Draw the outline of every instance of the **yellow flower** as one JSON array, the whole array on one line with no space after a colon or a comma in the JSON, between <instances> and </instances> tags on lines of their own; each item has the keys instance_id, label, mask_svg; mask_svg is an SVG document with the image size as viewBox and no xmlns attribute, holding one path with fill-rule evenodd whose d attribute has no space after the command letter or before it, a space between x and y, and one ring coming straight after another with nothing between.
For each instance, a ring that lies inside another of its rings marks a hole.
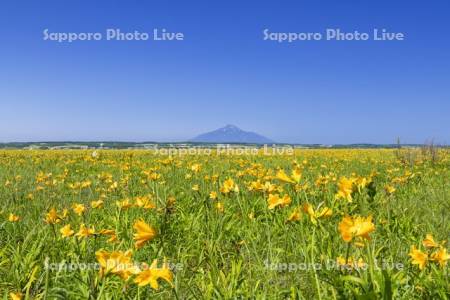
<instances>
[{"instance_id":1,"label":"yellow flower","mask_svg":"<svg viewBox=\"0 0 450 300\"><path fill-rule=\"evenodd\" d=\"M249 191L262 191L264 187L263 187L262 183L258 180L259 181L255 181L251 182L249 188L248 186Z\"/></svg>"},{"instance_id":2,"label":"yellow flower","mask_svg":"<svg viewBox=\"0 0 450 300\"><path fill-rule=\"evenodd\" d=\"M268 181L267 180L264 184L263 190L266 192L270 193L276 190L277 186Z\"/></svg>"},{"instance_id":3,"label":"yellow flower","mask_svg":"<svg viewBox=\"0 0 450 300\"><path fill-rule=\"evenodd\" d=\"M355 179L353 181L357 188L360 193L361 191L361 190L370 184L372 180L371 178L359 177Z\"/></svg>"},{"instance_id":4,"label":"yellow flower","mask_svg":"<svg viewBox=\"0 0 450 300\"><path fill-rule=\"evenodd\" d=\"M84 237L85 238L95 234L95 230L93 227L92 229L85 226L85 224L81 224L79 230L75 235L76 236L80 239Z\"/></svg>"},{"instance_id":5,"label":"yellow flower","mask_svg":"<svg viewBox=\"0 0 450 300\"><path fill-rule=\"evenodd\" d=\"M135 222L133 227L136 231L135 235L134 233L135 247L138 249L142 247L147 241L150 241L156 237L156 231L154 228L147 224L142 220L139 220Z\"/></svg>"},{"instance_id":6,"label":"yellow flower","mask_svg":"<svg viewBox=\"0 0 450 300\"><path fill-rule=\"evenodd\" d=\"M317 220L321 218L326 218L332 216L332 212L333 213L331 209L327 207L323 207L323 208L319 210L315 210L311 204L307 203L306 202L303 206L303 211L309 215L310 219L313 224L317 224Z\"/></svg>"},{"instance_id":7,"label":"yellow flower","mask_svg":"<svg viewBox=\"0 0 450 300\"><path fill-rule=\"evenodd\" d=\"M226 188L231 190L234 186L235 183L234 183L233 179L229 178L228 179L224 181L223 186Z\"/></svg>"},{"instance_id":8,"label":"yellow flower","mask_svg":"<svg viewBox=\"0 0 450 300\"><path fill-rule=\"evenodd\" d=\"M435 248L439 247L438 243L435 242L433 236L431 234L427 234L425 238L422 242L423 246L427 248Z\"/></svg>"},{"instance_id":9,"label":"yellow flower","mask_svg":"<svg viewBox=\"0 0 450 300\"><path fill-rule=\"evenodd\" d=\"M117 236L114 232L113 234L110 234L110 236L108 240L107 241L107 242L112 243L116 242L118 241Z\"/></svg>"},{"instance_id":10,"label":"yellow flower","mask_svg":"<svg viewBox=\"0 0 450 300\"><path fill-rule=\"evenodd\" d=\"M67 225L66 225L60 229L60 232L63 238L71 237L74 233L75 232L71 229L71 225L69 224Z\"/></svg>"},{"instance_id":11,"label":"yellow flower","mask_svg":"<svg viewBox=\"0 0 450 300\"><path fill-rule=\"evenodd\" d=\"M136 197L135 199L135 203L137 207L141 207L145 209L151 209L156 208L156 205L151 201L150 196L144 196L140 197Z\"/></svg>"},{"instance_id":12,"label":"yellow flower","mask_svg":"<svg viewBox=\"0 0 450 300\"><path fill-rule=\"evenodd\" d=\"M352 258L350 257L346 260L344 257L340 256L336 258L336 263L340 266L348 266L350 261L351 261Z\"/></svg>"},{"instance_id":13,"label":"yellow flower","mask_svg":"<svg viewBox=\"0 0 450 300\"><path fill-rule=\"evenodd\" d=\"M196 173L198 173L201 169L201 165L196 163L197 164L193 164L191 167L191 170Z\"/></svg>"},{"instance_id":14,"label":"yellow flower","mask_svg":"<svg viewBox=\"0 0 450 300\"><path fill-rule=\"evenodd\" d=\"M447 262L450 258L450 256L445 248L441 247L439 250L431 255L431 260L432 260L439 263L440 266L443 267L447 264Z\"/></svg>"},{"instance_id":15,"label":"yellow flower","mask_svg":"<svg viewBox=\"0 0 450 300\"><path fill-rule=\"evenodd\" d=\"M224 211L224 207L222 201L221 203L220 201L216 203L216 208L219 212L223 212Z\"/></svg>"},{"instance_id":16,"label":"yellow flower","mask_svg":"<svg viewBox=\"0 0 450 300\"><path fill-rule=\"evenodd\" d=\"M84 205L82 204L74 204L73 206L73 210L76 214L80 216L84 213L86 209Z\"/></svg>"},{"instance_id":17,"label":"yellow flower","mask_svg":"<svg viewBox=\"0 0 450 300\"><path fill-rule=\"evenodd\" d=\"M91 207L95 209L96 208L102 208L104 203L104 201L100 199L101 200L93 201L91 203Z\"/></svg>"},{"instance_id":18,"label":"yellow flower","mask_svg":"<svg viewBox=\"0 0 450 300\"><path fill-rule=\"evenodd\" d=\"M237 193L239 192L239 188L237 184L235 184L233 180L230 178L226 180L225 180L221 188L220 187L220 192L224 194L227 194L233 191Z\"/></svg>"},{"instance_id":19,"label":"yellow flower","mask_svg":"<svg viewBox=\"0 0 450 300\"><path fill-rule=\"evenodd\" d=\"M372 222L372 216L365 218L359 216L355 217L345 216L339 225L339 230L344 241L347 242L351 242L354 237L360 237L365 239L369 239L369 234L375 230L375 226Z\"/></svg>"},{"instance_id":20,"label":"yellow flower","mask_svg":"<svg viewBox=\"0 0 450 300\"><path fill-rule=\"evenodd\" d=\"M412 246L411 249L410 253L408 255L411 257L412 263L418 265L420 270L423 270L428 260L428 255L425 253L415 248L415 246Z\"/></svg>"},{"instance_id":21,"label":"yellow flower","mask_svg":"<svg viewBox=\"0 0 450 300\"><path fill-rule=\"evenodd\" d=\"M21 300L23 298L23 294L19 292L10 292L9 295L11 299L12 300Z\"/></svg>"},{"instance_id":22,"label":"yellow flower","mask_svg":"<svg viewBox=\"0 0 450 300\"><path fill-rule=\"evenodd\" d=\"M217 199L217 192L213 191L209 194L210 199Z\"/></svg>"},{"instance_id":23,"label":"yellow flower","mask_svg":"<svg viewBox=\"0 0 450 300\"><path fill-rule=\"evenodd\" d=\"M132 259L132 252L129 250L125 252L119 251L108 252L104 250L100 250L96 252L96 258L100 265L100 276L102 277L107 275L111 273L120 276L124 280L128 280L130 276L139 272L139 269L133 264Z\"/></svg>"},{"instance_id":24,"label":"yellow flower","mask_svg":"<svg viewBox=\"0 0 450 300\"><path fill-rule=\"evenodd\" d=\"M65 210L64 208L61 216L60 214L60 219L62 220L66 218L68 216L69 212L69 211L66 207Z\"/></svg>"},{"instance_id":25,"label":"yellow flower","mask_svg":"<svg viewBox=\"0 0 450 300\"><path fill-rule=\"evenodd\" d=\"M103 229L99 231L98 234L110 236L110 239L109 237L108 242L115 242L117 239L116 232L114 230L110 229Z\"/></svg>"},{"instance_id":26,"label":"yellow flower","mask_svg":"<svg viewBox=\"0 0 450 300\"><path fill-rule=\"evenodd\" d=\"M59 217L55 208L52 208L46 215L45 219L45 223L50 224L55 224L60 222L62 220Z\"/></svg>"},{"instance_id":27,"label":"yellow flower","mask_svg":"<svg viewBox=\"0 0 450 300\"><path fill-rule=\"evenodd\" d=\"M299 221L301 217L301 214L299 208L295 208L289 216L287 220L287 222L292 222Z\"/></svg>"},{"instance_id":28,"label":"yellow flower","mask_svg":"<svg viewBox=\"0 0 450 300\"><path fill-rule=\"evenodd\" d=\"M331 209L327 207L323 207L320 211L317 212L317 216L315 217L319 218L323 218L332 216L333 213Z\"/></svg>"},{"instance_id":29,"label":"yellow flower","mask_svg":"<svg viewBox=\"0 0 450 300\"><path fill-rule=\"evenodd\" d=\"M269 197L267 201L268 203L268 209L272 210L273 209L278 206L283 207L284 207L290 204L291 202L291 198L287 194L280 198L279 194L269 194Z\"/></svg>"},{"instance_id":30,"label":"yellow flower","mask_svg":"<svg viewBox=\"0 0 450 300\"><path fill-rule=\"evenodd\" d=\"M342 177L339 182L338 185L338 191L336 195L336 198L340 198L345 199L349 202L352 202L352 194L354 190L354 179L347 179L346 177Z\"/></svg>"},{"instance_id":31,"label":"yellow flower","mask_svg":"<svg viewBox=\"0 0 450 300\"><path fill-rule=\"evenodd\" d=\"M120 201L116 201L116 205L120 208L118 209L127 209L133 206L133 205L128 198L127 199Z\"/></svg>"},{"instance_id":32,"label":"yellow flower","mask_svg":"<svg viewBox=\"0 0 450 300\"><path fill-rule=\"evenodd\" d=\"M290 183L295 183L295 181L290 178L285 172L282 168L281 170L278 171L276 175L276 178L282 181Z\"/></svg>"},{"instance_id":33,"label":"yellow flower","mask_svg":"<svg viewBox=\"0 0 450 300\"><path fill-rule=\"evenodd\" d=\"M144 286L149 285L155 290L159 290L159 284L157 280L162 279L172 285L173 275L171 271L165 262L161 268L157 268L157 260L154 260L150 267L146 270L141 271L137 276L134 281L136 283L140 286Z\"/></svg>"},{"instance_id":34,"label":"yellow flower","mask_svg":"<svg viewBox=\"0 0 450 300\"><path fill-rule=\"evenodd\" d=\"M92 183L90 183L92 182L88 180L86 181L81 182L81 188L86 188L90 187Z\"/></svg>"},{"instance_id":35,"label":"yellow flower","mask_svg":"<svg viewBox=\"0 0 450 300\"><path fill-rule=\"evenodd\" d=\"M20 219L20 217L16 215L15 215L12 213L10 213L8 219L10 222L18 222Z\"/></svg>"},{"instance_id":36,"label":"yellow flower","mask_svg":"<svg viewBox=\"0 0 450 300\"><path fill-rule=\"evenodd\" d=\"M396 190L393 186L389 185L386 185L384 188L387 194L389 194L389 195L394 193Z\"/></svg>"},{"instance_id":37,"label":"yellow flower","mask_svg":"<svg viewBox=\"0 0 450 300\"><path fill-rule=\"evenodd\" d=\"M295 168L292 172L291 176L294 180L295 182L299 183L302 176L302 174L300 168Z\"/></svg>"},{"instance_id":38,"label":"yellow flower","mask_svg":"<svg viewBox=\"0 0 450 300\"><path fill-rule=\"evenodd\" d=\"M192 188L193 191L199 191L199 189L200 189L198 184L195 184Z\"/></svg>"},{"instance_id":39,"label":"yellow flower","mask_svg":"<svg viewBox=\"0 0 450 300\"><path fill-rule=\"evenodd\" d=\"M110 191L114 190L118 188L118 182L114 182L109 186L108 190Z\"/></svg>"}]
</instances>

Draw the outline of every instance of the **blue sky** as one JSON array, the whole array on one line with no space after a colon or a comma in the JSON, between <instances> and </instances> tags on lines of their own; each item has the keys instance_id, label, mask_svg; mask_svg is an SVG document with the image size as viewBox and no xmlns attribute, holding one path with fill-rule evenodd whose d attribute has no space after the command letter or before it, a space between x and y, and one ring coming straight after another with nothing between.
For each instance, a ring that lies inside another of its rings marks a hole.
<instances>
[{"instance_id":1,"label":"blue sky","mask_svg":"<svg viewBox=\"0 0 450 300\"><path fill-rule=\"evenodd\" d=\"M421 143L432 138L441 143L450 143L450 80L449 1L163 1L37 1L3 0L0 5L0 141L75 140L173 141L186 139L228 124L235 124L243 129L257 132L279 142L318 143L392 143L398 137L409 143ZM98 41L63 43L43 40L43 31L46 27L51 32L103 32L108 28L119 28L123 31L151 32L155 28L184 33L186 40L175 42L138 41ZM263 40L263 32L266 28L273 32L322 32L328 28L340 28L344 31L371 32L375 28L405 33L405 41L310 41L283 43Z\"/></svg>"}]
</instances>

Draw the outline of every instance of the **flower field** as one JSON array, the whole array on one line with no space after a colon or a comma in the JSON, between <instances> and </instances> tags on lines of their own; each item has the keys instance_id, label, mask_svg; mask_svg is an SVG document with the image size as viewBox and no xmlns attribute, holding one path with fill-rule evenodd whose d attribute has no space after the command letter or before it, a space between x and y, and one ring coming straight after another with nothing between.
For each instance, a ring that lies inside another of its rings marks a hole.
<instances>
[{"instance_id":1,"label":"flower field","mask_svg":"<svg viewBox=\"0 0 450 300\"><path fill-rule=\"evenodd\" d=\"M419 149L410 149L408 158L398 150L298 149L292 155L181 155L172 157L139 150L0 150L0 297L8 299L355 299L450 299L449 267L450 153L442 148L432 157Z\"/></svg>"}]
</instances>

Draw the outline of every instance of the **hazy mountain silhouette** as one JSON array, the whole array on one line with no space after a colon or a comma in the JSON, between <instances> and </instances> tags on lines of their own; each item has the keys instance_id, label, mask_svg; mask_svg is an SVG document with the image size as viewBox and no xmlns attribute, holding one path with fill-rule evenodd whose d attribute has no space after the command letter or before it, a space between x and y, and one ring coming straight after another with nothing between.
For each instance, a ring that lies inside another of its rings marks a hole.
<instances>
[{"instance_id":1,"label":"hazy mountain silhouette","mask_svg":"<svg viewBox=\"0 0 450 300\"><path fill-rule=\"evenodd\" d=\"M272 140L256 133L242 130L236 126L232 125L226 125L225 127L209 132L200 135L190 140L190 142L216 143L238 143L261 144L270 144L275 142Z\"/></svg>"}]
</instances>

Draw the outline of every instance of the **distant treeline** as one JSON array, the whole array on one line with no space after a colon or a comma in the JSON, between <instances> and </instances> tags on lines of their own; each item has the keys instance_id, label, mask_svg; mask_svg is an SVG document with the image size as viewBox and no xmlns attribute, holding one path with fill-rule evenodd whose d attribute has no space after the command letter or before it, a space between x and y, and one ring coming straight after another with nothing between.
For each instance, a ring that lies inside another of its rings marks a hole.
<instances>
[{"instance_id":1,"label":"distant treeline","mask_svg":"<svg viewBox=\"0 0 450 300\"><path fill-rule=\"evenodd\" d=\"M195 147L216 147L218 144L204 143L190 143L186 142L170 143L144 142L120 142L116 141L100 142L66 141L68 142L22 142L0 143L0 149L99 149L103 148L108 149L150 148L159 147L157 148L173 147L178 148ZM364 143L360 144L337 144L333 145L313 144L273 144L277 146L288 146L302 148L343 148L359 148L363 149L378 148L389 148L408 147L421 147L425 145L421 144L375 144ZM241 145L244 146L261 147L264 145L233 143L229 143L229 145L237 146ZM436 146L446 148L449 146Z\"/></svg>"}]
</instances>

